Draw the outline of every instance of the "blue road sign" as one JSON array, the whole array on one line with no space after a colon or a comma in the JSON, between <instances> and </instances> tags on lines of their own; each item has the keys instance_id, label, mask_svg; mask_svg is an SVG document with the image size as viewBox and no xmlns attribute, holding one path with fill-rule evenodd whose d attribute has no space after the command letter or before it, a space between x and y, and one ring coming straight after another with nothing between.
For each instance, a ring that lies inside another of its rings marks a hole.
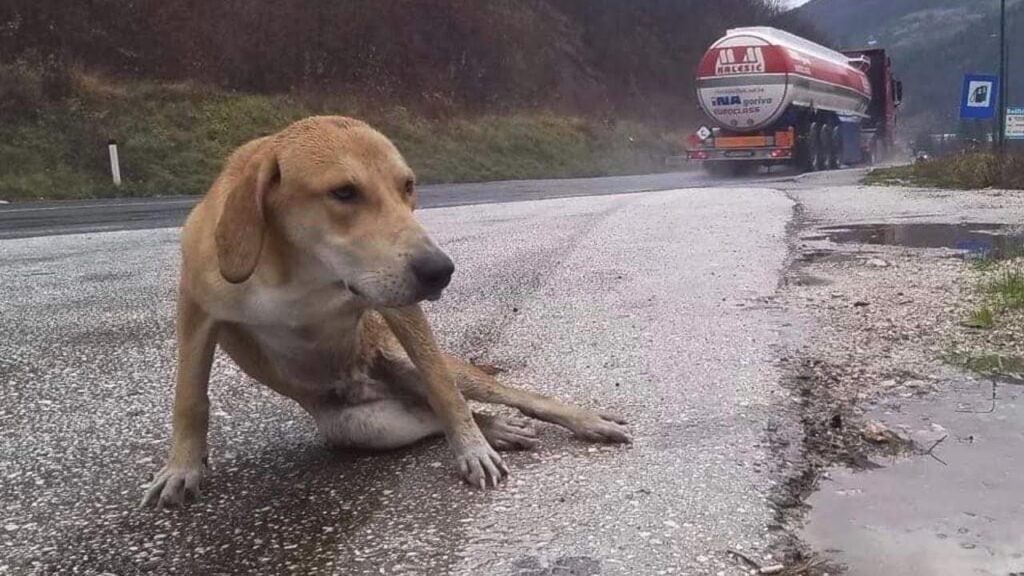
<instances>
[{"instance_id":1,"label":"blue road sign","mask_svg":"<svg viewBox=\"0 0 1024 576\"><path fill-rule=\"evenodd\" d=\"M964 78L961 104L960 117L965 119L969 118L978 119L990 119L995 117L998 101L999 79L996 75L966 74Z\"/></svg>"}]
</instances>

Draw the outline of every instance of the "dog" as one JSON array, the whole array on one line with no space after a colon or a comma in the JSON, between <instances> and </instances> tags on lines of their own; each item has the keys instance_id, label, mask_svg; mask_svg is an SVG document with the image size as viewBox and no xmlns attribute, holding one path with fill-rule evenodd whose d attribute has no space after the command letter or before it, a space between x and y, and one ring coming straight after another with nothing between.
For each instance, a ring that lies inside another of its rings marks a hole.
<instances>
[{"instance_id":1,"label":"dog","mask_svg":"<svg viewBox=\"0 0 1024 576\"><path fill-rule=\"evenodd\" d=\"M539 441L529 425L470 410L466 399L512 406L527 416L558 424L587 441L630 442L625 420L615 415L572 406L542 395L501 385L489 371L442 353L419 303L438 299L453 277L454 265L413 216L417 198L414 174L391 141L367 124L351 118L322 116L303 119L274 134L248 142L233 153L203 200L191 212L182 231L182 259L177 306L177 359L172 444L166 465L153 477L141 505L176 506L198 495L208 467L209 377L217 345L249 376L296 402L310 414L327 445L369 450L390 450L442 433L450 446L459 475L474 487L496 486L510 472L496 450L530 449Z\"/></svg>"}]
</instances>

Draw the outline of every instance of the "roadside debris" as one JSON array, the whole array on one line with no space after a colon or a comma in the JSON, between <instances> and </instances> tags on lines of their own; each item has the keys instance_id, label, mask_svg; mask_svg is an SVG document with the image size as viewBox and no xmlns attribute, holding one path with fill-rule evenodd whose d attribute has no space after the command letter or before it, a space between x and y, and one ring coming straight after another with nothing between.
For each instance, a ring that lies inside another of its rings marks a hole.
<instances>
[{"instance_id":1,"label":"roadside debris","mask_svg":"<svg viewBox=\"0 0 1024 576\"><path fill-rule=\"evenodd\" d=\"M884 423L873 420L867 422L864 426L862 433L863 438L871 442L877 444L899 444L908 442L909 440L889 428Z\"/></svg>"},{"instance_id":2,"label":"roadside debris","mask_svg":"<svg viewBox=\"0 0 1024 576\"><path fill-rule=\"evenodd\" d=\"M726 551L751 569L747 574L756 575L776 575L786 573L786 566L779 563L775 563L763 566L758 562L754 560L747 555L734 549L729 549ZM789 574L798 574L798 572L789 572Z\"/></svg>"}]
</instances>

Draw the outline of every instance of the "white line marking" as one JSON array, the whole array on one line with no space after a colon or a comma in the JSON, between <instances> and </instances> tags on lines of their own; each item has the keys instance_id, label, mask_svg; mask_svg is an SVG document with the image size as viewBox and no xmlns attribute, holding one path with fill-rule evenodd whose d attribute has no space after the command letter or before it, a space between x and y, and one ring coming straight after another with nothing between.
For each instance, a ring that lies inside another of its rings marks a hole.
<instances>
[{"instance_id":1,"label":"white line marking","mask_svg":"<svg viewBox=\"0 0 1024 576\"><path fill-rule=\"evenodd\" d=\"M188 200L173 200L161 202L146 202L124 203L84 205L75 205L33 208L11 209L0 209L0 215L12 213L60 210L97 209L121 207L133 207L162 206L182 204L183 205L197 203L199 200L186 199Z\"/></svg>"}]
</instances>

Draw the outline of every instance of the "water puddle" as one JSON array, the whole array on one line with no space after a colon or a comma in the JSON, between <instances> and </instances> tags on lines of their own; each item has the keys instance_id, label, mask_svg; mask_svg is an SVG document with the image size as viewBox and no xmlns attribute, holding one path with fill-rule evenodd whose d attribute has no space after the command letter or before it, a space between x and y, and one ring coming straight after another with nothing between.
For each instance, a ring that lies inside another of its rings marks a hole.
<instances>
[{"instance_id":1,"label":"water puddle","mask_svg":"<svg viewBox=\"0 0 1024 576\"><path fill-rule=\"evenodd\" d=\"M911 437L918 448L916 456L875 459L880 468L859 472L835 468L808 502L812 506L803 535L805 541L831 559L847 567L849 576L926 574L930 576L966 576L971 575L1024 576L1024 385L979 380L960 384L928 398L896 399L874 408L869 416Z\"/></svg>"},{"instance_id":2,"label":"water puddle","mask_svg":"<svg viewBox=\"0 0 1024 576\"><path fill-rule=\"evenodd\" d=\"M923 248L950 248L965 251L972 256L996 259L1019 255L1024 251L1024 230L1020 227L988 223L952 224L920 223L883 223L824 227L819 229L829 240L838 243L854 243L878 245L893 245Z\"/></svg>"}]
</instances>

